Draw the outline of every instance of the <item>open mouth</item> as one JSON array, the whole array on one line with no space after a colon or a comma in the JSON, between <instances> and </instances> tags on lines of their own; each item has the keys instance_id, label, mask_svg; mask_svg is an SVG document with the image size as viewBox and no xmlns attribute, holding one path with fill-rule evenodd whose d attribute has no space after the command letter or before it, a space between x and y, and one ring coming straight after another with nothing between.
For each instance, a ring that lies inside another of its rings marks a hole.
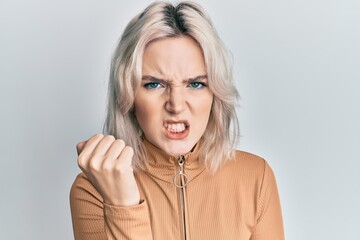
<instances>
[{"instance_id":1,"label":"open mouth","mask_svg":"<svg viewBox=\"0 0 360 240\"><path fill-rule=\"evenodd\" d=\"M186 127L185 123L174 123L170 124L166 124L165 127L169 132L174 133L179 133L183 132L186 128Z\"/></svg>"},{"instance_id":2,"label":"open mouth","mask_svg":"<svg viewBox=\"0 0 360 240\"><path fill-rule=\"evenodd\" d=\"M166 123L165 121L164 128L166 129L165 134L167 138L172 139L177 139L177 140L185 138L189 133L189 124L186 123L188 122L183 121L179 122L167 121Z\"/></svg>"}]
</instances>

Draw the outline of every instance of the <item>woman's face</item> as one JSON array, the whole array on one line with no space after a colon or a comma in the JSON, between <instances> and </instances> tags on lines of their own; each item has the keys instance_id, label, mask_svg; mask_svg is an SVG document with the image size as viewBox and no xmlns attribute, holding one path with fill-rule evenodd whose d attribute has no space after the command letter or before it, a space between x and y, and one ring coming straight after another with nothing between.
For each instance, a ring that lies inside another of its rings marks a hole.
<instances>
[{"instance_id":1,"label":"woman's face","mask_svg":"<svg viewBox=\"0 0 360 240\"><path fill-rule=\"evenodd\" d=\"M203 134L207 126L213 100L213 94L208 87L207 73L203 56L202 51L198 44L191 37L178 37L157 40L149 44L145 50L142 62L142 78L141 85L135 97L135 111L136 117L146 139L150 142L166 152L173 155L184 154L190 151L199 140Z\"/></svg>"}]
</instances>

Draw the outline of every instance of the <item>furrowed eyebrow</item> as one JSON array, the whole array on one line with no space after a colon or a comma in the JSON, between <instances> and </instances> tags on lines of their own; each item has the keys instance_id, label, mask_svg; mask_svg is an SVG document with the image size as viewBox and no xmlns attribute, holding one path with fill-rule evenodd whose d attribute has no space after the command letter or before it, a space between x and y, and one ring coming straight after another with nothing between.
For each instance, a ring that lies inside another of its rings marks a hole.
<instances>
[{"instance_id":1,"label":"furrowed eyebrow","mask_svg":"<svg viewBox=\"0 0 360 240\"><path fill-rule=\"evenodd\" d=\"M198 76L194 78L190 78L189 77L188 82L192 82L199 81L205 79L207 79L207 75L201 75L199 76Z\"/></svg>"},{"instance_id":2,"label":"furrowed eyebrow","mask_svg":"<svg viewBox=\"0 0 360 240\"><path fill-rule=\"evenodd\" d=\"M144 75L143 77L142 75L142 80L148 81L157 82L164 84L165 84L169 83L165 80L161 79L148 75Z\"/></svg>"},{"instance_id":3,"label":"furrowed eyebrow","mask_svg":"<svg viewBox=\"0 0 360 240\"><path fill-rule=\"evenodd\" d=\"M153 76L148 75L144 75L143 77L142 75L142 80L153 81L165 81L165 80L158 78L157 78Z\"/></svg>"},{"instance_id":4,"label":"furrowed eyebrow","mask_svg":"<svg viewBox=\"0 0 360 240\"><path fill-rule=\"evenodd\" d=\"M153 76L148 75L144 75L143 77L142 75L142 80L151 81L153 81L163 83L170 83L173 81L168 81L163 79L157 78ZM189 78L189 79L182 81L185 82L192 82L199 81L205 79L207 79L207 75L199 75L201 76L197 76L193 78Z\"/></svg>"}]
</instances>

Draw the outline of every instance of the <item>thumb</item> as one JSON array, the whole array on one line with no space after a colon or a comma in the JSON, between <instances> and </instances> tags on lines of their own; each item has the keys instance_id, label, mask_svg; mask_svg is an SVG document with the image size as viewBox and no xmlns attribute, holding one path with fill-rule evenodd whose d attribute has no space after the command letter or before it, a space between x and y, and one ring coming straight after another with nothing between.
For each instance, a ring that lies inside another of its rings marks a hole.
<instances>
[{"instance_id":1,"label":"thumb","mask_svg":"<svg viewBox=\"0 0 360 240\"><path fill-rule=\"evenodd\" d=\"M87 142L88 141L85 141L78 143L76 146L77 153L79 156L82 151Z\"/></svg>"}]
</instances>

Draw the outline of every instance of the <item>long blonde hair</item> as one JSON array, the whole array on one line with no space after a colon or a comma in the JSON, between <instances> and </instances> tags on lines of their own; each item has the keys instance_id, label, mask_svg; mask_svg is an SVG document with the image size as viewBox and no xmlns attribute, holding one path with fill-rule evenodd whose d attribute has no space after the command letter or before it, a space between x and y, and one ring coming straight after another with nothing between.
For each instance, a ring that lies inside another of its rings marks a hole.
<instances>
[{"instance_id":1,"label":"long blonde hair","mask_svg":"<svg viewBox=\"0 0 360 240\"><path fill-rule=\"evenodd\" d=\"M214 99L208 125L201 139L200 158L211 171L215 172L221 164L234 157L234 151L239 135L239 129L235 106L239 96L233 82L232 70L228 54L212 23L210 18L203 8L195 2L185 1L175 5L167 2L155 2L148 6L145 10L130 21L123 33L112 58L109 83L107 115L104 127L105 132L123 140L134 149L133 165L136 169L143 168L143 162L146 158L146 152L142 143L141 130L134 115L133 106L137 88L140 87L142 63L142 56L146 47L149 43L158 39L185 36L190 36L199 44L203 51L210 90L214 93Z\"/></svg>"}]
</instances>

